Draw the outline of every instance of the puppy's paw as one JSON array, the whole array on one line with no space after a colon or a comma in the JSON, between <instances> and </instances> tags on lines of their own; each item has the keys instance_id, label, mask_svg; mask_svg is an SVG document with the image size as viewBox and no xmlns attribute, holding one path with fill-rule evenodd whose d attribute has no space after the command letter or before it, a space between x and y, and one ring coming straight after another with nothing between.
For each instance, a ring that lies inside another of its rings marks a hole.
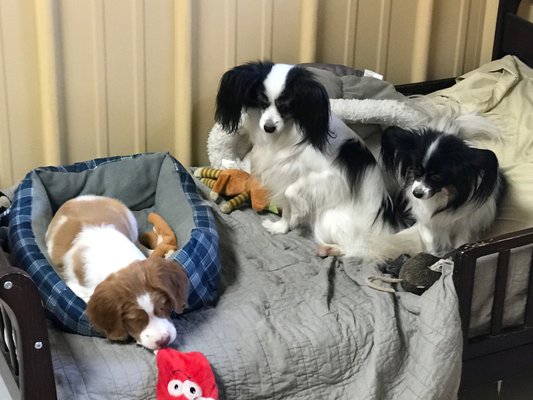
<instances>
[{"instance_id":1,"label":"puppy's paw","mask_svg":"<svg viewBox=\"0 0 533 400\"><path fill-rule=\"evenodd\" d=\"M289 226L287 222L282 219L275 222L270 220L265 220L261 223L265 229L272 234L284 234L288 232L289 230Z\"/></svg>"}]
</instances>

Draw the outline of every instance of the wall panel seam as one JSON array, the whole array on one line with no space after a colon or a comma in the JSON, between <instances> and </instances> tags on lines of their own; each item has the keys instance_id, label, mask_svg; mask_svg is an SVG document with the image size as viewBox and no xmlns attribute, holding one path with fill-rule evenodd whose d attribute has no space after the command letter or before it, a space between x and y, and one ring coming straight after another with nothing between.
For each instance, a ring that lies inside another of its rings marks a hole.
<instances>
[{"instance_id":1,"label":"wall panel seam","mask_svg":"<svg viewBox=\"0 0 533 400\"><path fill-rule=\"evenodd\" d=\"M457 76L463 73L464 71L465 56L467 40L466 40L468 29L468 18L471 6L471 0L461 0L459 11L458 25L458 29L455 46L454 61L454 68L453 75Z\"/></svg>"},{"instance_id":2,"label":"wall panel seam","mask_svg":"<svg viewBox=\"0 0 533 400\"><path fill-rule=\"evenodd\" d=\"M431 38L431 23L434 1L432 0L418 0L416 18L417 24L415 28L414 39L412 64L410 82L417 82L426 80L428 75L429 59L429 53Z\"/></svg>"},{"instance_id":3,"label":"wall panel seam","mask_svg":"<svg viewBox=\"0 0 533 400\"><path fill-rule=\"evenodd\" d=\"M274 5L273 0L262 0L261 13L261 48L260 57L263 59L271 59L273 53L272 49L273 43L273 31L274 9Z\"/></svg>"},{"instance_id":4,"label":"wall panel seam","mask_svg":"<svg viewBox=\"0 0 533 400\"><path fill-rule=\"evenodd\" d=\"M143 152L147 150L146 119L146 63L145 28L145 0L137 0L133 9L133 47L134 47L132 64L134 69L134 87L133 91L134 95L134 151L138 153Z\"/></svg>"},{"instance_id":5,"label":"wall panel seam","mask_svg":"<svg viewBox=\"0 0 533 400\"><path fill-rule=\"evenodd\" d=\"M376 54L376 72L384 75L388 65L389 40L391 25L391 21L392 5L391 0L381 0L379 28L377 42L378 50Z\"/></svg>"},{"instance_id":6,"label":"wall panel seam","mask_svg":"<svg viewBox=\"0 0 533 400\"><path fill-rule=\"evenodd\" d=\"M224 64L224 70L227 70L231 68L236 64L237 54L236 47L237 49L237 33L238 29L237 22L237 15L238 9L237 0L226 0L225 25L225 39L224 43L226 44L224 54L225 59Z\"/></svg>"},{"instance_id":7,"label":"wall panel seam","mask_svg":"<svg viewBox=\"0 0 533 400\"><path fill-rule=\"evenodd\" d=\"M5 64L4 43L4 30L2 18L2 5L0 2L0 81L0 94L2 101L0 101L0 105L3 105L0 111L0 116L4 117L0 119L0 151L2 171L0 171L1 185L6 186L12 184L14 180L13 171L13 159L11 141L11 131L9 119L9 99L7 91L7 76Z\"/></svg>"},{"instance_id":8,"label":"wall panel seam","mask_svg":"<svg viewBox=\"0 0 533 400\"><path fill-rule=\"evenodd\" d=\"M192 7L192 0L185 0L174 3L175 57L175 92L174 90L175 104L174 118L175 122L174 143L174 153L181 163L187 166L191 165L192 159L192 82L192 70L191 65L192 51L191 47Z\"/></svg>"},{"instance_id":9,"label":"wall panel seam","mask_svg":"<svg viewBox=\"0 0 533 400\"><path fill-rule=\"evenodd\" d=\"M61 140L60 109L65 106L60 102L59 87L58 65L56 49L58 39L56 35L55 30L58 25L55 16L54 10L55 4L49 0L35 0L36 38L38 53L38 66L39 74L41 119L43 140L44 160L47 165L60 164L63 160L63 154Z\"/></svg>"},{"instance_id":10,"label":"wall panel seam","mask_svg":"<svg viewBox=\"0 0 533 400\"><path fill-rule=\"evenodd\" d=\"M357 12L359 3L358 0L348 0L346 6L346 11L345 30L343 52L343 64L350 66L356 66L356 57L357 53L356 42L356 36L357 24L358 12Z\"/></svg>"},{"instance_id":11,"label":"wall panel seam","mask_svg":"<svg viewBox=\"0 0 533 400\"><path fill-rule=\"evenodd\" d=\"M97 156L101 157L109 155L109 131L108 108L108 96L106 46L105 9L105 5L104 0L93 0L93 44L95 57L94 64L94 79L96 99L95 111L96 131L95 135Z\"/></svg>"},{"instance_id":12,"label":"wall panel seam","mask_svg":"<svg viewBox=\"0 0 533 400\"><path fill-rule=\"evenodd\" d=\"M299 62L313 62L316 60L317 38L318 10L318 0L301 0L300 18L299 57Z\"/></svg>"}]
</instances>

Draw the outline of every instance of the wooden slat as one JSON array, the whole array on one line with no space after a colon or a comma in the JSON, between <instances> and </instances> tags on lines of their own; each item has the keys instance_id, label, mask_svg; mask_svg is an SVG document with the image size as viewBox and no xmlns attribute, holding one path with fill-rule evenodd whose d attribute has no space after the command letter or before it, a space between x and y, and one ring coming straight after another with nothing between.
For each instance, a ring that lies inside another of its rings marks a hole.
<instances>
[{"instance_id":1,"label":"wooden slat","mask_svg":"<svg viewBox=\"0 0 533 400\"><path fill-rule=\"evenodd\" d=\"M395 86L396 90L405 95L411 95L426 94L453 86L455 83L455 78L445 78L447 79L442 79L422 82L397 85Z\"/></svg>"},{"instance_id":2,"label":"wooden slat","mask_svg":"<svg viewBox=\"0 0 533 400\"><path fill-rule=\"evenodd\" d=\"M476 258L468 255L459 251L455 258L455 265L453 277L457 292L463 335L465 346L468 341L469 335L469 326L473 293L474 281L476 266Z\"/></svg>"},{"instance_id":3,"label":"wooden slat","mask_svg":"<svg viewBox=\"0 0 533 400\"><path fill-rule=\"evenodd\" d=\"M499 253L496 276L491 321L491 335L497 335L501 333L503 325L504 304L507 284L508 270L509 266L510 250L506 250Z\"/></svg>"},{"instance_id":4,"label":"wooden slat","mask_svg":"<svg viewBox=\"0 0 533 400\"><path fill-rule=\"evenodd\" d=\"M505 250L524 246L533 243L533 228L528 228L526 229L498 236L485 240L465 245L458 250L458 255L467 256L477 258L490 254L496 253Z\"/></svg>"},{"instance_id":5,"label":"wooden slat","mask_svg":"<svg viewBox=\"0 0 533 400\"><path fill-rule=\"evenodd\" d=\"M527 327L533 327L533 249L532 249L530 258L529 275L529 281L527 295L527 299L525 311L525 316L524 325Z\"/></svg>"},{"instance_id":6,"label":"wooden slat","mask_svg":"<svg viewBox=\"0 0 533 400\"><path fill-rule=\"evenodd\" d=\"M496 336L491 336L487 335L481 338L477 337L475 341L471 341L465 348L463 354L463 360L467 360L484 356L489 354L503 352L509 349L529 344L533 344L533 328L515 328L513 329L504 329L500 335Z\"/></svg>"}]
</instances>

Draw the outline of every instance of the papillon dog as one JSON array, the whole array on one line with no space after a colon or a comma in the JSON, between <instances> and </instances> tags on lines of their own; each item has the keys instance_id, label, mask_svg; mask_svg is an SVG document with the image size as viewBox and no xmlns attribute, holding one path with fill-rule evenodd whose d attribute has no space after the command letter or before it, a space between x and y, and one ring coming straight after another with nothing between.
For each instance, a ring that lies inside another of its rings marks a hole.
<instances>
[{"instance_id":1,"label":"papillon dog","mask_svg":"<svg viewBox=\"0 0 533 400\"><path fill-rule=\"evenodd\" d=\"M383 250L377 248L364 239L368 233L391 234L404 227L404 218L388 196L381 170L374 157L361 139L338 118L331 114L328 95L325 89L310 71L303 67L269 62L253 62L232 68L222 76L216 100L215 120L229 133L247 131L253 146L250 157L252 174L270 191L271 198L282 211L281 219L276 221L264 220L263 225L271 234L282 234L300 226L309 226L318 245L318 254L322 256L334 255L357 256L363 258L381 257Z\"/></svg>"},{"instance_id":2,"label":"papillon dog","mask_svg":"<svg viewBox=\"0 0 533 400\"><path fill-rule=\"evenodd\" d=\"M496 155L492 151L472 147L455 133L431 129L407 130L396 127L386 129L382 137L381 157L384 168L396 179L408 201L410 212L416 223L409 231L418 230L425 250L437 256L442 256L466 243L479 240L491 225L496 217L497 207L506 189L506 180L500 169ZM400 236L408 233L404 231Z\"/></svg>"}]
</instances>

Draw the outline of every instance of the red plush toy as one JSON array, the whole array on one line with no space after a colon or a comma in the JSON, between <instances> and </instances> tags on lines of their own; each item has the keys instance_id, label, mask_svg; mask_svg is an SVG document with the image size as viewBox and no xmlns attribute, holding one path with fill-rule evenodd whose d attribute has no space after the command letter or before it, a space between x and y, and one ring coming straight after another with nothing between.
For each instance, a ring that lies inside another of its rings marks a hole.
<instances>
[{"instance_id":1,"label":"red plush toy","mask_svg":"<svg viewBox=\"0 0 533 400\"><path fill-rule=\"evenodd\" d=\"M158 380L156 390L156 395L158 400L190 400L194 399L199 400L218 400L218 391L212 370L208 361L202 353L196 352L185 353L169 348L164 348L157 351L156 359L158 370Z\"/></svg>"}]
</instances>

